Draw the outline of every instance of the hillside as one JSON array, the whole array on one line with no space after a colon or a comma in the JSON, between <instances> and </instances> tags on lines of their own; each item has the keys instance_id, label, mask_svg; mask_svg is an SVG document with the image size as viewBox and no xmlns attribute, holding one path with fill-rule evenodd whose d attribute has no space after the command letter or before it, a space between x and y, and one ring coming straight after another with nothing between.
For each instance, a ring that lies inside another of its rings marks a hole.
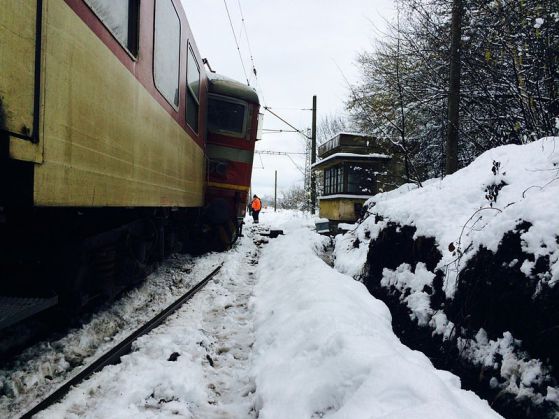
<instances>
[{"instance_id":1,"label":"hillside","mask_svg":"<svg viewBox=\"0 0 559 419\"><path fill-rule=\"evenodd\" d=\"M477 390L502 414L509 417L555 417L559 404L558 370L559 366L559 309L557 305L559 292L559 137L549 137L524 145L507 145L487 151L465 168L446 178L427 181L421 186L405 185L394 191L377 195L366 203L367 213L364 219L343 236L337 236L335 251L337 269L362 280L372 294L387 303L393 315L393 327L404 343L427 353L437 367L448 369L460 375L465 386Z\"/></svg>"}]
</instances>

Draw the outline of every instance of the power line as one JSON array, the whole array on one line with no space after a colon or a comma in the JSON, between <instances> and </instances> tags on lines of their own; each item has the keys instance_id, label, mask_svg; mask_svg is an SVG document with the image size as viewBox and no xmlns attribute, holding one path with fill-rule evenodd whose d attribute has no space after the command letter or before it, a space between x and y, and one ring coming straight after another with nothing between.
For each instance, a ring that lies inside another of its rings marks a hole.
<instances>
[{"instance_id":1,"label":"power line","mask_svg":"<svg viewBox=\"0 0 559 419\"><path fill-rule=\"evenodd\" d=\"M260 150L255 150L255 154L275 155L305 155L308 153L302 152L286 152L278 151Z\"/></svg>"},{"instance_id":2,"label":"power line","mask_svg":"<svg viewBox=\"0 0 559 419\"><path fill-rule=\"evenodd\" d=\"M294 155L304 155L307 153L287 152L276 151L260 150L256 150L254 153L259 155L261 162L262 160L261 154L262 155L280 155L287 156L295 167L305 176L305 170L299 166L291 156ZM262 166L263 168L263 163Z\"/></svg>"},{"instance_id":3,"label":"power line","mask_svg":"<svg viewBox=\"0 0 559 419\"><path fill-rule=\"evenodd\" d=\"M252 73L253 73L257 89L262 97L262 103L265 105L266 101L264 93L264 90L261 83L259 79L259 74L256 69L253 53L247 27L246 22L240 0L237 0L237 2L241 18L242 25L241 30L239 34L239 38L241 38L243 28L246 38L250 59L252 66Z\"/></svg>"},{"instance_id":4,"label":"power line","mask_svg":"<svg viewBox=\"0 0 559 419\"><path fill-rule=\"evenodd\" d=\"M291 130L273 129L263 129L262 131L265 133L296 133L299 131Z\"/></svg>"},{"instance_id":5,"label":"power line","mask_svg":"<svg viewBox=\"0 0 559 419\"><path fill-rule=\"evenodd\" d=\"M287 107L283 107L279 108L277 107L273 107L274 110L287 110L304 111L311 111L314 109L310 108L305 108ZM268 108L272 109L271 107Z\"/></svg>"},{"instance_id":6,"label":"power line","mask_svg":"<svg viewBox=\"0 0 559 419\"><path fill-rule=\"evenodd\" d=\"M233 35L237 48L245 77L247 81L247 84L250 86L249 78L248 77L244 63L241 52L239 44L234 28L230 13L227 4L226 0L224 0L224 3L229 21L232 31Z\"/></svg>"},{"instance_id":7,"label":"power line","mask_svg":"<svg viewBox=\"0 0 559 419\"><path fill-rule=\"evenodd\" d=\"M305 137L311 139L305 133L298 129L290 123L283 118L278 115L274 112L268 107L265 106L264 109L283 122L298 133Z\"/></svg>"},{"instance_id":8,"label":"power line","mask_svg":"<svg viewBox=\"0 0 559 419\"><path fill-rule=\"evenodd\" d=\"M256 80L257 78L257 72L256 70L254 61L251 47L247 29L241 5L240 0L237 0L238 5L241 17L242 24L244 29L247 40L247 45L249 50L250 58L252 65L252 70Z\"/></svg>"}]
</instances>

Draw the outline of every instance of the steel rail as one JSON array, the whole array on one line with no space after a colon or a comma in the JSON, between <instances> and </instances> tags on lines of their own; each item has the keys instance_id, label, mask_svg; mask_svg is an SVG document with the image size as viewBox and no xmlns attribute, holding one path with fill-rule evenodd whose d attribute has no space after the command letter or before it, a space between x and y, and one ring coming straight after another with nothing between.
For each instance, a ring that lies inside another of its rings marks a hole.
<instances>
[{"instance_id":1,"label":"steel rail","mask_svg":"<svg viewBox=\"0 0 559 419\"><path fill-rule=\"evenodd\" d=\"M158 326L185 303L189 300L209 282L220 270L223 264L221 264L208 275L185 294L176 300L169 306L149 321L128 336L117 345L98 358L92 363L64 383L57 389L51 393L43 400L20 417L23 418L29 418L55 403L65 396L70 389L83 381L92 374L102 369L106 366L114 364L118 362L122 356L131 352L132 343L141 336L148 333Z\"/></svg>"}]
</instances>

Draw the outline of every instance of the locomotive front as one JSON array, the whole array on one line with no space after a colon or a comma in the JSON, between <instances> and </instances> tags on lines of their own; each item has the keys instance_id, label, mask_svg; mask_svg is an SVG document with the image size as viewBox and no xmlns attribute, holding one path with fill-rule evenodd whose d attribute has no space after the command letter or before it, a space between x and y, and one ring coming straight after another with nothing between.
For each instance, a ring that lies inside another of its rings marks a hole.
<instances>
[{"instance_id":1,"label":"locomotive front","mask_svg":"<svg viewBox=\"0 0 559 419\"><path fill-rule=\"evenodd\" d=\"M258 139L258 129L261 122L259 111L259 99L257 93L248 86L225 77L210 73L209 78L208 113L208 133L206 151L208 162L208 179L206 197L207 209L213 223L225 225L225 231L221 232L229 243L234 241L241 231L243 218L246 212L250 187L255 143Z\"/></svg>"}]
</instances>

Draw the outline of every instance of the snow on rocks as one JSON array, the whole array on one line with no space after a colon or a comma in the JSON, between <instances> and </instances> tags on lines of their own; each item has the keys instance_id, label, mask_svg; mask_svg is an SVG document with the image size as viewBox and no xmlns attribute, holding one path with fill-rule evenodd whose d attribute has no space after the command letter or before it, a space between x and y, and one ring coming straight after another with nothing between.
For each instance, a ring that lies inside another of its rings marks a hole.
<instances>
[{"instance_id":1,"label":"snow on rocks","mask_svg":"<svg viewBox=\"0 0 559 419\"><path fill-rule=\"evenodd\" d=\"M430 304L430 297L424 290L426 286L431 285L435 275L426 268L424 263L418 262L413 273L409 264L402 264L394 271L385 268L383 271L383 278L380 284L385 287L394 287L402 292L402 299L410 309L412 314L412 318L417 319L418 325L423 326L428 324L433 314ZM404 291L410 290L409 295Z\"/></svg>"},{"instance_id":2,"label":"snow on rocks","mask_svg":"<svg viewBox=\"0 0 559 419\"><path fill-rule=\"evenodd\" d=\"M367 201L368 217L347 234L336 237L335 267L365 282L370 290L376 289L388 299L395 297L408 309L409 317L419 326L428 326L445 340L456 337L461 355L480 368L492 365L496 371L491 381L493 387L510 393L519 400L528 398L537 405L555 400L556 387L545 385L554 381L546 367L536 358L547 359L554 365L558 363L556 346L559 336L553 331L559 314L553 309L559 289L559 143L559 137L548 137L525 145L507 145L487 151L465 168L443 179L434 179L424 182L423 187L405 185L391 192L379 194ZM490 337L481 340L484 325ZM433 262L426 272L425 256ZM523 351L528 346L532 355Z\"/></svg>"},{"instance_id":3,"label":"snow on rocks","mask_svg":"<svg viewBox=\"0 0 559 419\"><path fill-rule=\"evenodd\" d=\"M368 201L369 208L374 207L374 212L402 225L408 225L417 227L416 236L435 237L442 256L439 266L442 270L456 259L456 254L452 247L463 253L462 264L481 246L495 252L505 233L515 229L521 220L532 224L522 236L523 251L536 257L549 257L551 270L548 275L543 275L540 279L552 285L559 281L559 246L556 239L559 229L559 143L559 137L549 137L529 144L503 146L487 151L465 168L441 180L431 180L422 187L403 194L401 189L409 189L406 185L395 192L383 194ZM451 297L456 289L456 275L449 272L446 289L447 295Z\"/></svg>"},{"instance_id":4,"label":"snow on rocks","mask_svg":"<svg viewBox=\"0 0 559 419\"><path fill-rule=\"evenodd\" d=\"M462 267L474 256L481 246L495 253L507 232L520 231L522 251L530 257L509 262L518 265L525 276L540 281L542 286L554 287L559 281L559 182L559 137L549 137L529 144L503 146L485 152L469 166L442 180L434 179L425 182L422 188L407 184L393 191L376 195L366 203L369 213L374 213L350 233L336 238L335 265L338 270L356 277L360 275L365 265L370 241L375 239L390 221L400 226L411 226L415 228L414 237L433 237L442 256L435 269L444 272L443 288L447 297L452 299L457 288L457 279ZM535 269L538 262L547 263L550 269ZM527 227L523 230L518 230L521 223ZM432 309L424 305L426 312Z\"/></svg>"}]
</instances>

